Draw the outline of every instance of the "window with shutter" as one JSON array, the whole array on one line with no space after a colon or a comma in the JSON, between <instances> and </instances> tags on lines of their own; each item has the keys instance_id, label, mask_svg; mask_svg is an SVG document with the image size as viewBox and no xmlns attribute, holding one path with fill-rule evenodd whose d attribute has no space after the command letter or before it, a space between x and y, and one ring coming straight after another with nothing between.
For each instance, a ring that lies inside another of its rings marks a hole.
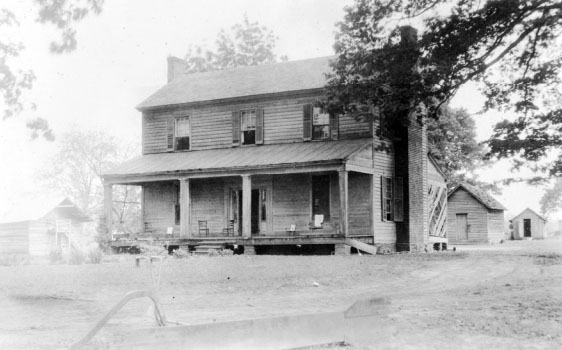
<instances>
[{"instance_id":1,"label":"window with shutter","mask_svg":"<svg viewBox=\"0 0 562 350\"><path fill-rule=\"evenodd\" d=\"M311 104L307 104L303 106L303 140L306 141L310 141L312 138L312 106Z\"/></svg>"},{"instance_id":2,"label":"window with shutter","mask_svg":"<svg viewBox=\"0 0 562 350\"><path fill-rule=\"evenodd\" d=\"M381 217L382 221L393 221L393 182L391 177L381 176Z\"/></svg>"},{"instance_id":3,"label":"window with shutter","mask_svg":"<svg viewBox=\"0 0 562 350\"><path fill-rule=\"evenodd\" d=\"M323 140L331 138L330 127L330 115L323 110L322 108L318 107L313 107L312 120L312 140Z\"/></svg>"},{"instance_id":4,"label":"window with shutter","mask_svg":"<svg viewBox=\"0 0 562 350\"><path fill-rule=\"evenodd\" d=\"M167 150L169 151L173 151L174 149L174 119L171 118L166 120L167 126Z\"/></svg>"},{"instance_id":5,"label":"window with shutter","mask_svg":"<svg viewBox=\"0 0 562 350\"><path fill-rule=\"evenodd\" d=\"M174 144L175 150L190 150L190 118L188 117L175 118Z\"/></svg>"},{"instance_id":6,"label":"window with shutter","mask_svg":"<svg viewBox=\"0 0 562 350\"><path fill-rule=\"evenodd\" d=\"M404 211L403 178L401 177L396 177L394 180L394 218L394 222L404 222Z\"/></svg>"},{"instance_id":7,"label":"window with shutter","mask_svg":"<svg viewBox=\"0 0 562 350\"><path fill-rule=\"evenodd\" d=\"M236 145L235 146L240 144L240 115L239 111L233 111L232 114L232 131L233 145Z\"/></svg>"},{"instance_id":8,"label":"window with shutter","mask_svg":"<svg viewBox=\"0 0 562 350\"><path fill-rule=\"evenodd\" d=\"M240 119L241 141L241 145L248 145L256 143L256 110L248 110L244 111L240 111Z\"/></svg>"},{"instance_id":9,"label":"window with shutter","mask_svg":"<svg viewBox=\"0 0 562 350\"><path fill-rule=\"evenodd\" d=\"M256 120L255 139L255 143L258 144L263 144L264 142L264 113L263 109L257 109L256 112Z\"/></svg>"}]
</instances>

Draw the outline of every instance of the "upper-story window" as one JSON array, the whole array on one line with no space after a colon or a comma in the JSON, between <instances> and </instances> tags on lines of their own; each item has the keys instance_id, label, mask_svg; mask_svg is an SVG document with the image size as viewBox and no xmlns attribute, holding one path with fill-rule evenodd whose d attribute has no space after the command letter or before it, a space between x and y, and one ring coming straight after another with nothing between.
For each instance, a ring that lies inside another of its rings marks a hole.
<instances>
[{"instance_id":1,"label":"upper-story window","mask_svg":"<svg viewBox=\"0 0 562 350\"><path fill-rule=\"evenodd\" d=\"M313 127L312 134L312 140L319 140L330 139L330 114L326 113L319 107L314 107L313 110L312 123Z\"/></svg>"},{"instance_id":2,"label":"upper-story window","mask_svg":"<svg viewBox=\"0 0 562 350\"><path fill-rule=\"evenodd\" d=\"M264 110L257 107L256 109L236 110L232 112L232 140L234 146L245 145L264 144Z\"/></svg>"},{"instance_id":3,"label":"upper-story window","mask_svg":"<svg viewBox=\"0 0 562 350\"><path fill-rule=\"evenodd\" d=\"M240 112L241 132L241 141L242 145L255 144L256 136L255 138L256 128L256 110L249 110Z\"/></svg>"},{"instance_id":4,"label":"upper-story window","mask_svg":"<svg viewBox=\"0 0 562 350\"><path fill-rule=\"evenodd\" d=\"M333 114L331 115L320 107L316 107L311 104L305 104L303 107L303 141L318 140L339 140L339 115Z\"/></svg>"},{"instance_id":5,"label":"upper-story window","mask_svg":"<svg viewBox=\"0 0 562 350\"><path fill-rule=\"evenodd\" d=\"M190 124L190 118L188 117L175 118L174 139L174 150L190 150L190 135L191 131Z\"/></svg>"}]
</instances>

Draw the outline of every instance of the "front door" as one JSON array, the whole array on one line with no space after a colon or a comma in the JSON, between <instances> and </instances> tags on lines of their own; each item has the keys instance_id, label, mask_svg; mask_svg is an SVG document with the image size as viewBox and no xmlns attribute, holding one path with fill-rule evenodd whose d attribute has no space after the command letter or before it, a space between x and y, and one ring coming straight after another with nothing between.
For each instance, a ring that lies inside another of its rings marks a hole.
<instances>
[{"instance_id":1,"label":"front door","mask_svg":"<svg viewBox=\"0 0 562 350\"><path fill-rule=\"evenodd\" d=\"M456 214L456 230L458 239L463 240L468 240L468 231L467 214Z\"/></svg>"},{"instance_id":2,"label":"front door","mask_svg":"<svg viewBox=\"0 0 562 350\"><path fill-rule=\"evenodd\" d=\"M524 232L524 237L531 237L531 219L525 219L523 220Z\"/></svg>"}]
</instances>

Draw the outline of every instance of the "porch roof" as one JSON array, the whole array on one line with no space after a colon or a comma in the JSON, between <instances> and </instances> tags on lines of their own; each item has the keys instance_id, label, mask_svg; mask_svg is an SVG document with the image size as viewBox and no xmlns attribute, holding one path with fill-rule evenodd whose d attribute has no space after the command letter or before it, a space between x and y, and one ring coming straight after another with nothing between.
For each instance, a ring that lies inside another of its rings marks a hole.
<instances>
[{"instance_id":1,"label":"porch roof","mask_svg":"<svg viewBox=\"0 0 562 350\"><path fill-rule=\"evenodd\" d=\"M307 166L333 164L342 164L346 160L350 158L358 151L372 143L373 139L369 138L336 141L314 142L307 142L239 147L223 149L214 149L186 152L147 154L128 161L102 175L105 180L128 177L154 175L186 175L211 172L255 170L271 168L290 168L300 166Z\"/></svg>"}]
</instances>

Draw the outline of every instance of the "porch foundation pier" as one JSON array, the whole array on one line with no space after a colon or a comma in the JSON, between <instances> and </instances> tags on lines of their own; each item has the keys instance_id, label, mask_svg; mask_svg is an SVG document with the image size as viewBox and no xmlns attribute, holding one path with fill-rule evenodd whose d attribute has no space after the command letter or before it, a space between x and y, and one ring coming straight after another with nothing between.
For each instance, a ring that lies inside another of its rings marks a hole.
<instances>
[{"instance_id":1,"label":"porch foundation pier","mask_svg":"<svg viewBox=\"0 0 562 350\"><path fill-rule=\"evenodd\" d=\"M242 238L251 238L251 190L252 186L251 181L251 175L242 175Z\"/></svg>"},{"instance_id":2,"label":"porch foundation pier","mask_svg":"<svg viewBox=\"0 0 562 350\"><path fill-rule=\"evenodd\" d=\"M113 228L113 219L112 221L113 213L113 185L111 184L104 184L104 209L105 223L107 231L107 232L111 233Z\"/></svg>"},{"instance_id":3,"label":"porch foundation pier","mask_svg":"<svg viewBox=\"0 0 562 350\"><path fill-rule=\"evenodd\" d=\"M190 179L188 178L179 179L180 183L180 237L185 238L191 238L190 221Z\"/></svg>"},{"instance_id":4,"label":"porch foundation pier","mask_svg":"<svg viewBox=\"0 0 562 350\"><path fill-rule=\"evenodd\" d=\"M348 235L348 216L349 212L348 207L348 171L339 171L339 183L340 205L340 234L345 237L349 236Z\"/></svg>"},{"instance_id":5,"label":"porch foundation pier","mask_svg":"<svg viewBox=\"0 0 562 350\"><path fill-rule=\"evenodd\" d=\"M350 255L351 253L351 247L345 244L335 244L334 256L335 255Z\"/></svg>"}]
</instances>

